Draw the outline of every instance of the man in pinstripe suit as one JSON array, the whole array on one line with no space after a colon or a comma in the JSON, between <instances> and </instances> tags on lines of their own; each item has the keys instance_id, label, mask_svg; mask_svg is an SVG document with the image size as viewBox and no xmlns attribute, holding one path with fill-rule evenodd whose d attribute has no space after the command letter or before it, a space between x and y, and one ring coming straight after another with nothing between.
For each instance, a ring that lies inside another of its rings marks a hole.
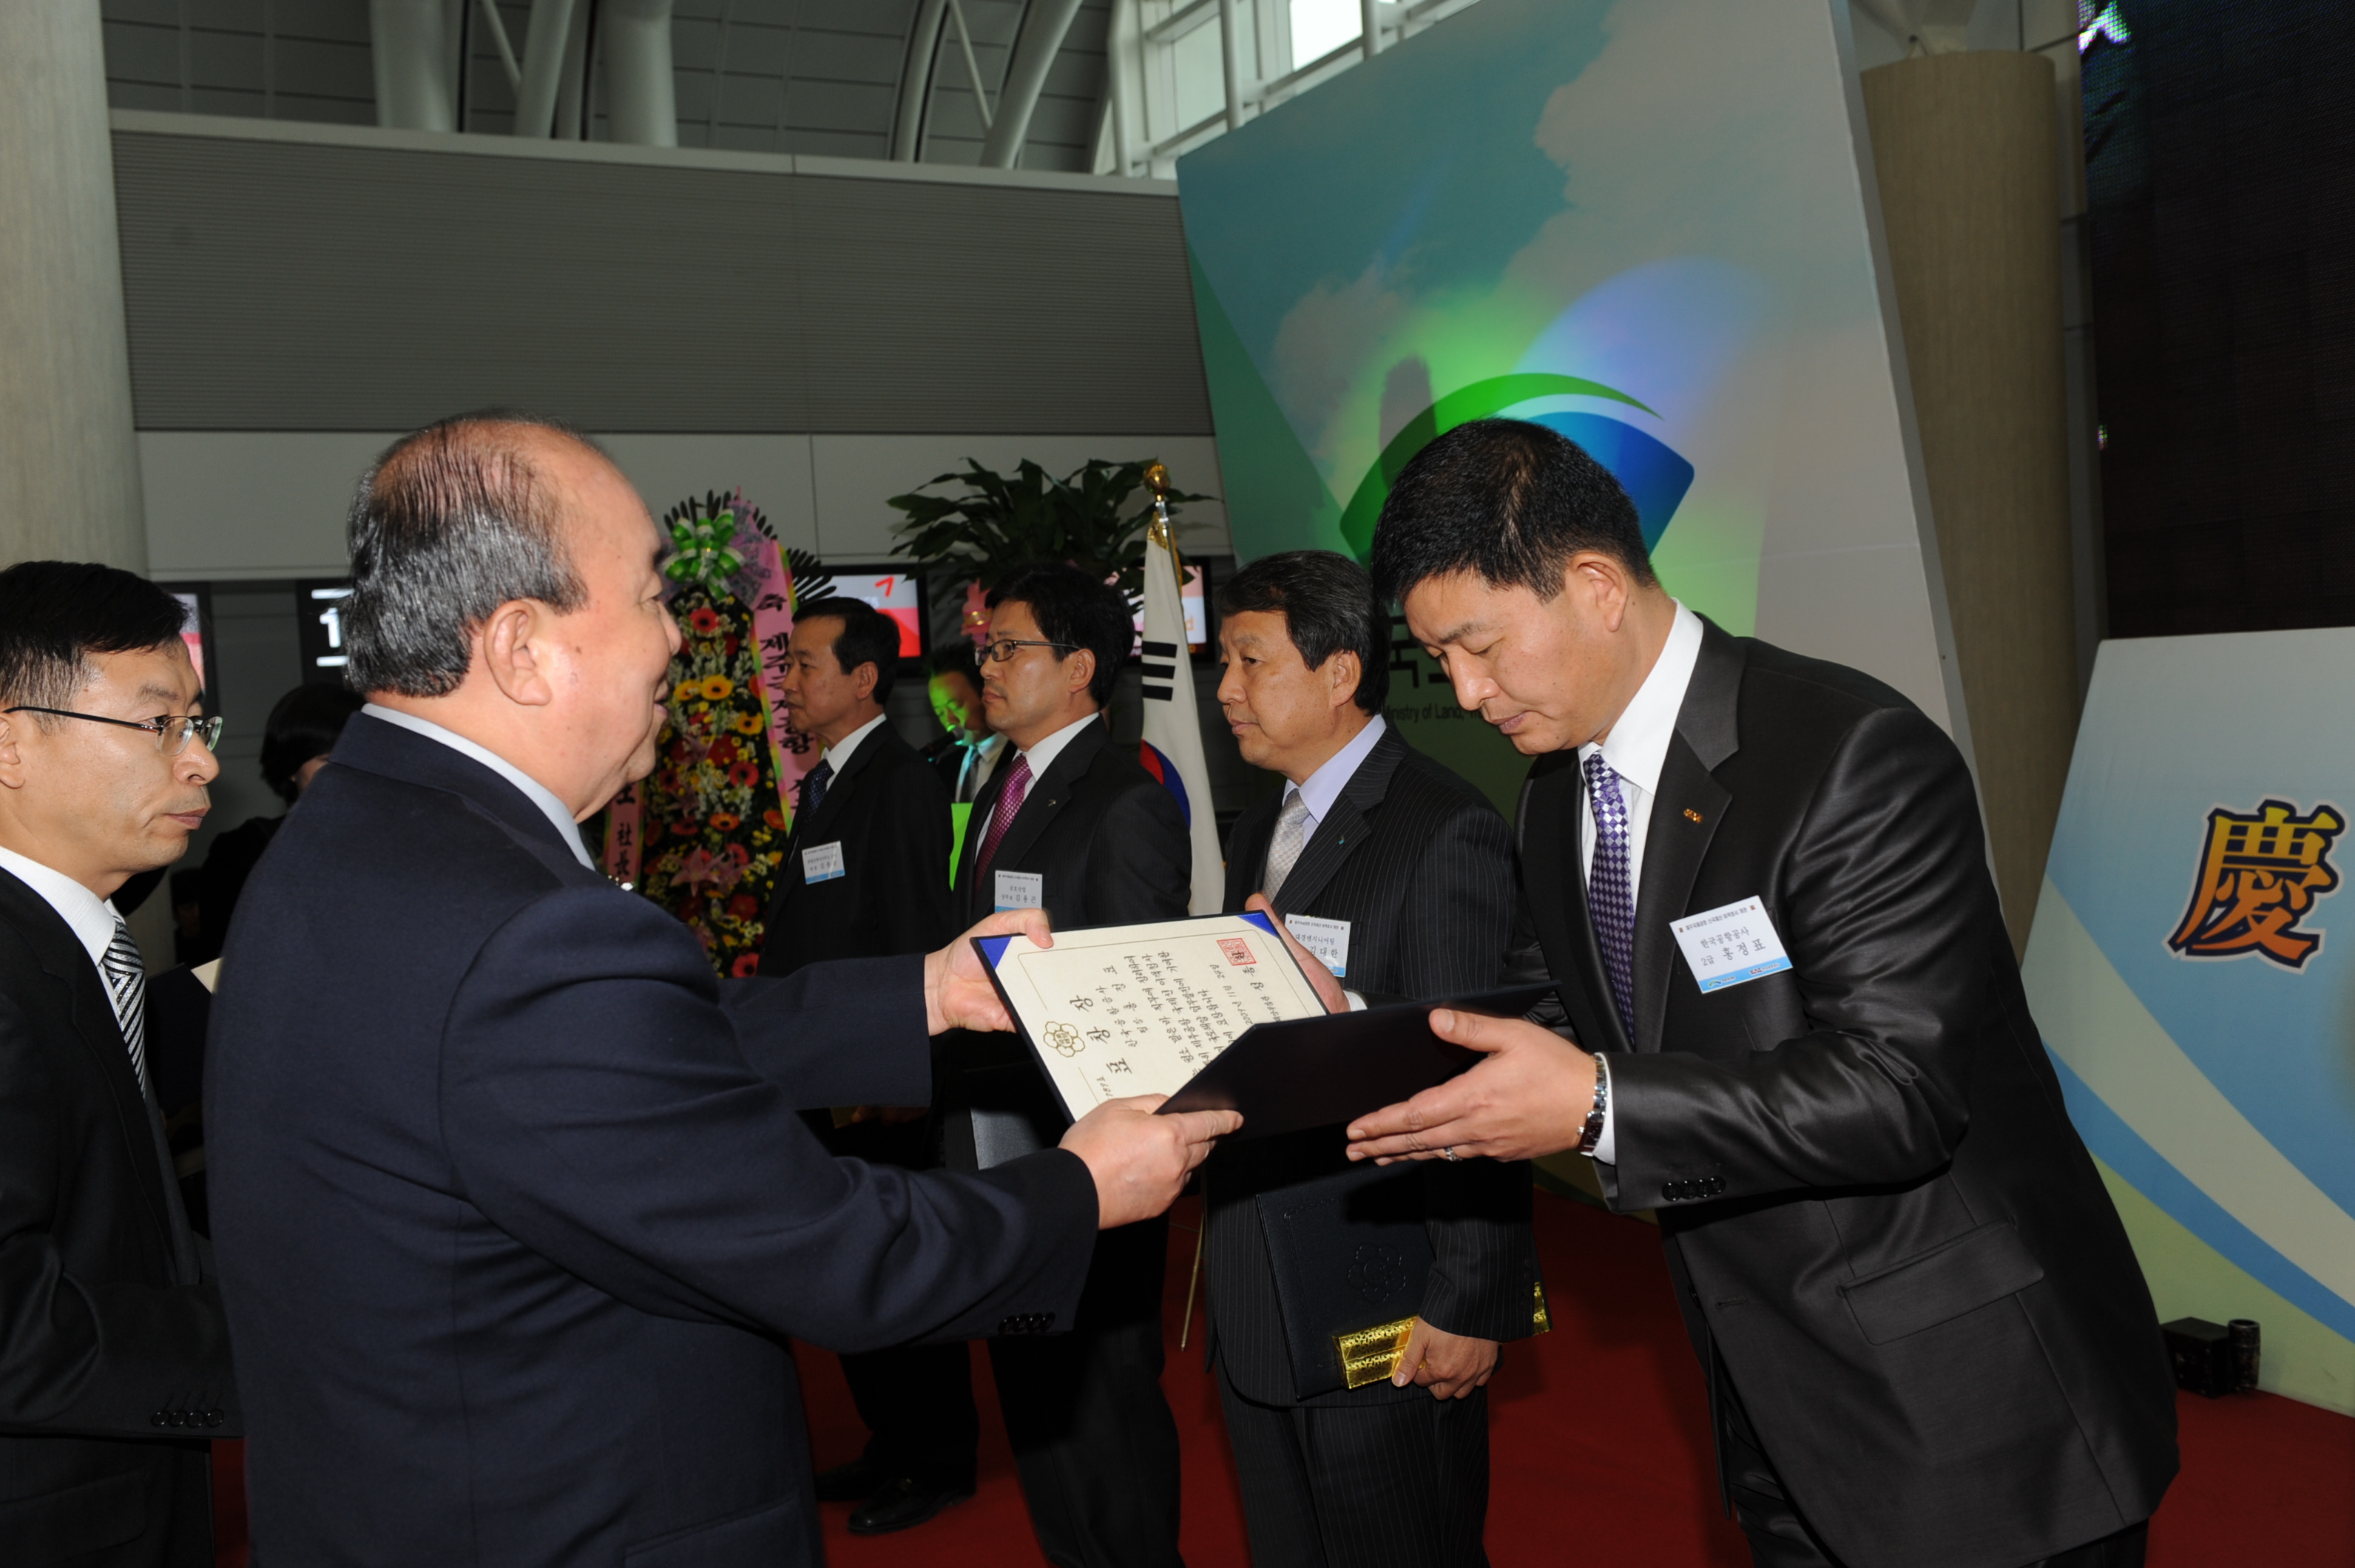
<instances>
[{"instance_id":1,"label":"man in pinstripe suit","mask_svg":"<svg viewBox=\"0 0 2355 1568\"><path fill-rule=\"evenodd\" d=\"M1503 1341L1533 1333L1540 1313L1527 1166L1496 1161L1352 1172L1337 1127L1235 1145L1205 1169L1211 1331L1228 1428L1237 1457L1253 1562L1261 1568L1448 1568L1486 1563L1482 1543L1488 1472L1486 1391ZM1302 550L1268 557L1241 571L1220 593L1225 671L1218 697L1247 761L1284 773L1286 787L1241 816L1228 845L1226 908L1237 911L1259 892L1359 991L1427 998L1463 996L1500 983L1517 892L1508 825L1479 791L1414 750L1379 716L1388 682L1380 616L1366 573L1337 553ZM1293 1349L1305 1326L1320 1335L1412 1315L1416 1323L1395 1378L1350 1391L1324 1364L1300 1365ZM1396 1236L1401 1221L1427 1234L1432 1265L1418 1302L1408 1285L1377 1304L1352 1264ZM1380 1237L1363 1222L1376 1214L1390 1221Z\"/></svg>"}]
</instances>

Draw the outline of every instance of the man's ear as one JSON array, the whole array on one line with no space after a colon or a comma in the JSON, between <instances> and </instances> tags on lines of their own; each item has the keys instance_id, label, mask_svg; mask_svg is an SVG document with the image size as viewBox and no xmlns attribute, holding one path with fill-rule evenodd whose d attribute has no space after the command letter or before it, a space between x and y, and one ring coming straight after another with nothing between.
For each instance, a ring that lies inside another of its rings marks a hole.
<instances>
[{"instance_id":1,"label":"man's ear","mask_svg":"<svg viewBox=\"0 0 2355 1568\"><path fill-rule=\"evenodd\" d=\"M1096 655L1092 649L1080 648L1071 654L1066 663L1064 671L1068 694L1086 690L1092 685L1096 667Z\"/></svg>"},{"instance_id":2,"label":"man's ear","mask_svg":"<svg viewBox=\"0 0 2355 1568\"><path fill-rule=\"evenodd\" d=\"M1589 550L1577 553L1565 569L1566 589L1577 592L1607 630L1614 633L1620 628L1632 598L1633 582L1624 564L1605 552Z\"/></svg>"},{"instance_id":3,"label":"man's ear","mask_svg":"<svg viewBox=\"0 0 2355 1568\"><path fill-rule=\"evenodd\" d=\"M23 788L27 779L27 764L23 753L21 726L33 721L31 716L0 713L0 787Z\"/></svg>"},{"instance_id":4,"label":"man's ear","mask_svg":"<svg viewBox=\"0 0 2355 1568\"><path fill-rule=\"evenodd\" d=\"M502 603L486 619L479 635L479 655L493 683L507 699L520 706L543 707L555 700L556 688L540 640L547 630L547 608L535 601L520 600Z\"/></svg>"},{"instance_id":5,"label":"man's ear","mask_svg":"<svg viewBox=\"0 0 2355 1568\"><path fill-rule=\"evenodd\" d=\"M1329 675L1328 705L1336 709L1352 704L1362 678L1363 666L1359 655L1353 650L1338 650L1328 658L1327 668Z\"/></svg>"},{"instance_id":6,"label":"man's ear","mask_svg":"<svg viewBox=\"0 0 2355 1568\"><path fill-rule=\"evenodd\" d=\"M879 681L879 665L869 661L857 667L852 673L854 683L854 692L857 699L863 702L869 699Z\"/></svg>"}]
</instances>

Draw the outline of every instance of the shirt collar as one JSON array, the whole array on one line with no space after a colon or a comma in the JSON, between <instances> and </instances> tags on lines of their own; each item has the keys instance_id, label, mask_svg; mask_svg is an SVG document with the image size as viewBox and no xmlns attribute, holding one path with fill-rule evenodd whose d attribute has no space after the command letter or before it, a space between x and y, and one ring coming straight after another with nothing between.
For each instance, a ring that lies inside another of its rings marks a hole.
<instances>
[{"instance_id":1,"label":"shirt collar","mask_svg":"<svg viewBox=\"0 0 2355 1568\"><path fill-rule=\"evenodd\" d=\"M73 878L0 845L0 865L39 896L64 920L97 966L112 941L119 916L110 900L102 900Z\"/></svg>"},{"instance_id":2,"label":"shirt collar","mask_svg":"<svg viewBox=\"0 0 2355 1568\"><path fill-rule=\"evenodd\" d=\"M577 824L554 793L502 757L468 739L421 717L369 702L364 705L362 712L447 746L486 767L517 788L558 829L560 838L584 868L593 869Z\"/></svg>"},{"instance_id":3,"label":"shirt collar","mask_svg":"<svg viewBox=\"0 0 2355 1568\"><path fill-rule=\"evenodd\" d=\"M1304 783L1288 787L1287 793L1301 795L1313 821L1321 823L1338 801L1341 793L1387 731L1384 718L1377 713L1341 750L1313 772Z\"/></svg>"},{"instance_id":4,"label":"shirt collar","mask_svg":"<svg viewBox=\"0 0 2355 1568\"><path fill-rule=\"evenodd\" d=\"M879 713L832 747L826 749L823 758L833 768L833 775L838 778L847 767L851 757L858 747L885 720L887 715Z\"/></svg>"},{"instance_id":5,"label":"shirt collar","mask_svg":"<svg viewBox=\"0 0 2355 1568\"><path fill-rule=\"evenodd\" d=\"M1101 719L1101 712L1091 714L1045 737L1030 748L1018 753L1028 764L1032 781L1039 779L1066 747L1082 732L1085 726Z\"/></svg>"},{"instance_id":6,"label":"shirt collar","mask_svg":"<svg viewBox=\"0 0 2355 1568\"><path fill-rule=\"evenodd\" d=\"M1656 794L1667 752L1701 646L1704 625L1697 614L1678 602L1669 635L1650 672L1600 744L1590 742L1580 747L1581 763L1599 750L1614 773L1648 794Z\"/></svg>"}]
</instances>

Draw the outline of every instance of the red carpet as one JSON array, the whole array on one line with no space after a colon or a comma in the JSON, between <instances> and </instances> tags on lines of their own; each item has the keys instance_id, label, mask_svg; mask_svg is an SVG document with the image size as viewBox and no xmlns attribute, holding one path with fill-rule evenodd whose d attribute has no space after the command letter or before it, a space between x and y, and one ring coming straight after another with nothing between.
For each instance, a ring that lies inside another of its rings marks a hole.
<instances>
[{"instance_id":1,"label":"red carpet","mask_svg":"<svg viewBox=\"0 0 2355 1568\"><path fill-rule=\"evenodd\" d=\"M1530 1568L1578 1561L1700 1568L1740 1568L1750 1561L1741 1533L1718 1513L1702 1381L1675 1311L1656 1232L1648 1226L1540 1193L1537 1227L1555 1328L1552 1333L1511 1348L1492 1387L1494 1468L1487 1541L1497 1568ZM2179 1398L2184 1467L2153 1525L2151 1568L2345 1568L2355 1563L2355 1421L2267 1394L2211 1401L2186 1394ZM984 1405L979 1495L916 1531L869 1540L847 1535L848 1504L824 1508L827 1551L836 1568L1041 1568L996 1409L986 1356L976 1356L976 1391ZM1248 1562L1233 1475L1212 1382L1201 1366L1199 1301L1192 1349L1175 1349L1194 1232L1173 1229L1168 1323L1172 1353L1164 1382L1185 1441L1183 1551L1191 1568L1241 1568ZM816 1459L820 1467L853 1458L865 1440L833 1356L804 1347L799 1354ZM219 1568L244 1568L239 1444L217 1445L225 1537ZM1177 1214L1179 1225L1195 1223L1190 1200Z\"/></svg>"}]
</instances>

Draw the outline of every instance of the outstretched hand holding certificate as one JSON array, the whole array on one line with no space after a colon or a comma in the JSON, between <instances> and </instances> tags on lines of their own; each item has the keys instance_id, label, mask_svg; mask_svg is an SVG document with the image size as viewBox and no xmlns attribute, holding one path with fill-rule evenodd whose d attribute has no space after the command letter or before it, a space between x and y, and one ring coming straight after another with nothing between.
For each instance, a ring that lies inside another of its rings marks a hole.
<instances>
[{"instance_id":1,"label":"outstretched hand holding certificate","mask_svg":"<svg viewBox=\"0 0 2355 1568\"><path fill-rule=\"evenodd\" d=\"M1050 948L1017 935L975 941L1014 1022L1069 1115L1076 1119L1106 1101L1139 1094L1168 1094L1164 1113L1217 1109L1243 1115L1242 1138L1338 1123L1452 1077L1476 1057L1439 1039L1428 1028L1429 1004L1328 1013L1318 987L1265 912L1254 912L1055 933ZM1549 987L1528 993L1451 1003L1483 1012L1518 1013ZM1338 991L1328 975L1322 988Z\"/></svg>"},{"instance_id":2,"label":"outstretched hand holding certificate","mask_svg":"<svg viewBox=\"0 0 2355 1568\"><path fill-rule=\"evenodd\" d=\"M1223 915L1059 933L1049 949L1020 936L978 939L1007 1005L1074 1118L1109 1099L1144 1093L1174 1094L1253 1024L1324 1017L1326 1007L1263 915Z\"/></svg>"}]
</instances>

